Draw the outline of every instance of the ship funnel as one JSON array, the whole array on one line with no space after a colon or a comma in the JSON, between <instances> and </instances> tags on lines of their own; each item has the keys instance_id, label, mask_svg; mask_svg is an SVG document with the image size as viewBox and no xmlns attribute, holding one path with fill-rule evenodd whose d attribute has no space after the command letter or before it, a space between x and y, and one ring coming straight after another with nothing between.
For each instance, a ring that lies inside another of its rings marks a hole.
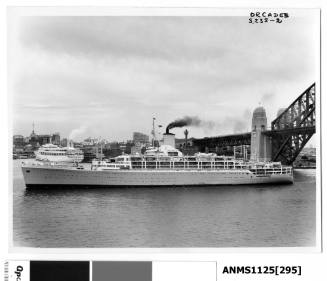
<instances>
[{"instance_id":1,"label":"ship funnel","mask_svg":"<svg viewBox=\"0 0 327 281\"><path fill-rule=\"evenodd\" d=\"M173 146L171 147L175 148L175 134L174 134L169 133L169 130L167 134L167 129L165 134L163 134L163 144L166 145Z\"/></svg>"}]
</instances>

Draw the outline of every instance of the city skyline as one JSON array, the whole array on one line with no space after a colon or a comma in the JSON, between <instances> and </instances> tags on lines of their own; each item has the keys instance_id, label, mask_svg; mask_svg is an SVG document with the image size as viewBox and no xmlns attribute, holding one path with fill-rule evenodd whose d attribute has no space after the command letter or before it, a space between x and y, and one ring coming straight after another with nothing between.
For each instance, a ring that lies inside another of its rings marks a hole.
<instances>
[{"instance_id":1,"label":"city skyline","mask_svg":"<svg viewBox=\"0 0 327 281\"><path fill-rule=\"evenodd\" d=\"M19 134L13 134L13 139L18 138L31 139L32 135L36 136L37 137L46 137L50 138L49 142L52 143L52 142L51 138L55 136L59 136L61 140L69 141L73 141L77 143L93 141L98 142L102 142L104 141L109 143L110 142L114 143L119 142L133 142L135 137L134 134L136 133L141 134L150 139L146 142L151 142L151 136L140 132L133 132L131 137L127 139L115 140L113 139L109 140L101 137L95 136L88 136L83 139L79 141L75 141L72 139L70 139L66 136L61 135L60 132L54 132L40 133L40 135L37 131L33 130L29 134L25 135Z\"/></svg>"},{"instance_id":2,"label":"city skyline","mask_svg":"<svg viewBox=\"0 0 327 281\"><path fill-rule=\"evenodd\" d=\"M44 134L58 131L64 136L79 141L89 136L102 137L109 140L130 139L132 132L136 130L150 135L153 117L157 118L157 125L163 125L163 130L171 121L186 115L197 116L212 125L190 128L190 137L201 137L246 132L251 130L252 111L260 104L265 107L269 123L275 118L279 108L286 107L316 79L316 60L313 41L316 23L308 17L291 17L281 25L275 24L263 25L249 25L246 17L30 17L22 17L13 27L13 35L9 41L15 57L9 56L12 65L11 74L14 134L29 135L34 121L38 134ZM173 130L179 138L183 137L183 128Z\"/></svg>"}]
</instances>

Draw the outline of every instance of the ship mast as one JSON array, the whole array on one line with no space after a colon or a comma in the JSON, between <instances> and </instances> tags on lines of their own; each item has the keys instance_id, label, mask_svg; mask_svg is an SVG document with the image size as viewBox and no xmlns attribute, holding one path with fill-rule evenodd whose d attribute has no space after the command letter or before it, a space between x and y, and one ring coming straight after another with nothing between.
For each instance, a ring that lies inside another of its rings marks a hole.
<instances>
[{"instance_id":1,"label":"ship mast","mask_svg":"<svg viewBox=\"0 0 327 281\"><path fill-rule=\"evenodd\" d=\"M102 161L103 150L102 143L102 142L101 135L98 141L98 146L100 142L100 161Z\"/></svg>"},{"instance_id":2,"label":"ship mast","mask_svg":"<svg viewBox=\"0 0 327 281\"><path fill-rule=\"evenodd\" d=\"M156 136L155 131L155 122L156 118L154 117L153 116L152 129L152 136L153 134L152 143L153 148L155 145Z\"/></svg>"}]
</instances>

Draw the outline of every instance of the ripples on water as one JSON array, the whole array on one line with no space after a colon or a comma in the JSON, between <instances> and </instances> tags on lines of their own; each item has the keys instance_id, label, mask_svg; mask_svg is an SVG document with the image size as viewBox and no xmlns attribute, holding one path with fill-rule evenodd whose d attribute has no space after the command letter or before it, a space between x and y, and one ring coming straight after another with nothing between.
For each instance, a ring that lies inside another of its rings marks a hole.
<instances>
[{"instance_id":1,"label":"ripples on water","mask_svg":"<svg viewBox=\"0 0 327 281\"><path fill-rule=\"evenodd\" d=\"M20 168L20 161L14 162L13 223L13 232L14 246L43 247L169 247L273 247L314 246L316 222L315 211L315 170L299 170L295 172L295 183L290 185L195 187L125 188L79 189L61 190L26 190Z\"/></svg>"}]
</instances>

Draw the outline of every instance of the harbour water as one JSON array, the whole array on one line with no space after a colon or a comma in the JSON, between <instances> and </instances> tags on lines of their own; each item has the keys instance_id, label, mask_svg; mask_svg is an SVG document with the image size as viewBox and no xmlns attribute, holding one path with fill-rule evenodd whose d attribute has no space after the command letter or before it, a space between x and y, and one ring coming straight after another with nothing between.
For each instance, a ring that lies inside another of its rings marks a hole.
<instances>
[{"instance_id":1,"label":"harbour water","mask_svg":"<svg viewBox=\"0 0 327 281\"><path fill-rule=\"evenodd\" d=\"M66 247L70 248L89 247L109 248L124 247L212 247L216 248L227 247L292 247L315 246L316 224L316 170L295 170L295 183L291 185L235 186L203 187L135 188L122 188L39 190L26 190L20 167L21 160L13 160L13 238L14 246L29 247Z\"/></svg>"}]
</instances>

